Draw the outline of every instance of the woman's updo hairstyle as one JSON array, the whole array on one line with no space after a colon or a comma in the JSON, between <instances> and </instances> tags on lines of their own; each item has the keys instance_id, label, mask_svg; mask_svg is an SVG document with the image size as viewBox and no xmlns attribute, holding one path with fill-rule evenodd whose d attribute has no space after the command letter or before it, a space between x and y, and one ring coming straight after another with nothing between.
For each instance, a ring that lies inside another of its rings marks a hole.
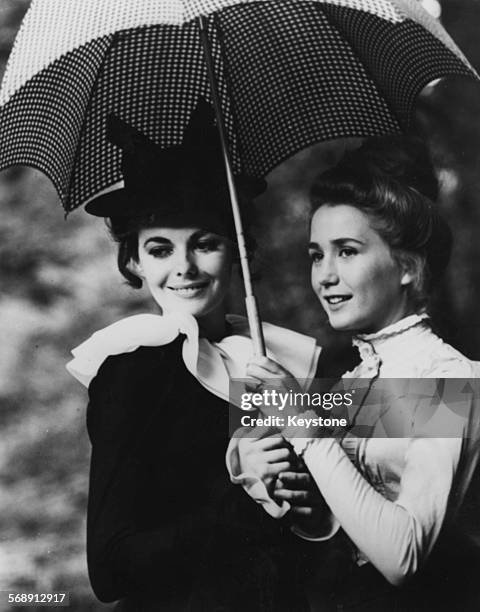
<instances>
[{"instance_id":1,"label":"woman's updo hairstyle","mask_svg":"<svg viewBox=\"0 0 480 612\"><path fill-rule=\"evenodd\" d=\"M320 206L344 204L352 206L367 214L373 227L389 246L394 257L400 262L407 263L414 274L414 280L410 286L411 299L416 310L425 307L431 290L441 277L449 261L452 244L452 235L449 227L439 213L436 202L438 197L438 182L426 147L417 139L398 136L370 138L359 148L346 154L338 164L317 177L311 188L312 216Z\"/></svg>"}]
</instances>

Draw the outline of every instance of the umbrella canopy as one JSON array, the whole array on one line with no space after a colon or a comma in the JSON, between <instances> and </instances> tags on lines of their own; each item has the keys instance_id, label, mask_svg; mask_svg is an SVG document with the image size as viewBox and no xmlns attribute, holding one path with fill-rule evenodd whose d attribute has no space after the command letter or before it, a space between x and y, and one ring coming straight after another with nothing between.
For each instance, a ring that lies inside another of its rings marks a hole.
<instances>
[{"instance_id":1,"label":"umbrella canopy","mask_svg":"<svg viewBox=\"0 0 480 612\"><path fill-rule=\"evenodd\" d=\"M16 163L37 167L51 178L67 211L82 205L105 190L121 186L119 151L106 140L106 116L112 112L165 148L180 143L189 117L200 96L211 99L210 85L196 18L204 14L224 122L234 171L261 176L297 151L319 141L349 136L370 136L407 130L418 93L431 81L447 75L474 75L474 71L441 26L423 10L416 0L171 0L101 0L33 0L15 43L0 92L0 170Z\"/></svg>"},{"instance_id":2,"label":"umbrella canopy","mask_svg":"<svg viewBox=\"0 0 480 612\"><path fill-rule=\"evenodd\" d=\"M199 97L213 98L222 141L246 295L246 305L256 354L264 354L263 337L251 281L233 177L234 173L262 176L297 151L319 141L351 136L363 137L407 130L417 95L429 82L447 75L475 75L474 71L443 29L413 0L125 0L32 0L11 54L0 94L0 170L15 163L36 166L51 178L67 212L110 190L123 187L119 152L106 138L105 120L111 112L164 148L181 143L185 128Z\"/></svg>"}]
</instances>

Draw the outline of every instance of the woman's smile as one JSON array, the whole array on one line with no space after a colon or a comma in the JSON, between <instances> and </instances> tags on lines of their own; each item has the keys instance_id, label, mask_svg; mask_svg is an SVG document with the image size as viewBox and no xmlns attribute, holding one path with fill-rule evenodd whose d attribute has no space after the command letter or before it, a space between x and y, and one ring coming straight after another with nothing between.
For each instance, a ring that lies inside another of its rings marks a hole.
<instances>
[{"instance_id":1,"label":"woman's smile","mask_svg":"<svg viewBox=\"0 0 480 612\"><path fill-rule=\"evenodd\" d=\"M322 302L326 302L328 309L333 310L337 310L343 306L346 302L352 298L352 295L340 295L336 294L334 295L322 295L321 298Z\"/></svg>"},{"instance_id":2,"label":"woman's smile","mask_svg":"<svg viewBox=\"0 0 480 612\"><path fill-rule=\"evenodd\" d=\"M176 296L188 299L192 298L197 297L202 294L203 291L208 288L211 281L207 280L205 281L199 281L185 284L173 285L167 285L167 288L175 293Z\"/></svg>"}]
</instances>

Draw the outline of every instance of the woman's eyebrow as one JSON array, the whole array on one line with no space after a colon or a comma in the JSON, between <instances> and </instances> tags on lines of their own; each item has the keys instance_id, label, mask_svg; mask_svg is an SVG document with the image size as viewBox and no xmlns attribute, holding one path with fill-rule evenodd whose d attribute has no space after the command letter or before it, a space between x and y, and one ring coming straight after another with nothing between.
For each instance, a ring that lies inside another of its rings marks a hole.
<instances>
[{"instance_id":1,"label":"woman's eyebrow","mask_svg":"<svg viewBox=\"0 0 480 612\"><path fill-rule=\"evenodd\" d=\"M190 235L188 239L193 241L206 235L210 235L210 232L201 229L194 232Z\"/></svg>"},{"instance_id":2,"label":"woman's eyebrow","mask_svg":"<svg viewBox=\"0 0 480 612\"><path fill-rule=\"evenodd\" d=\"M170 240L161 236L155 236L151 237L146 240L145 241L143 245L145 247L151 242L155 243L156 244L171 244Z\"/></svg>"},{"instance_id":3,"label":"woman's eyebrow","mask_svg":"<svg viewBox=\"0 0 480 612\"><path fill-rule=\"evenodd\" d=\"M336 246L342 246L348 243L354 242L364 246L365 242L357 238L349 237L341 237L329 241ZM309 250L321 250L321 248L317 242L311 242L307 245Z\"/></svg>"},{"instance_id":4,"label":"woman's eyebrow","mask_svg":"<svg viewBox=\"0 0 480 612\"><path fill-rule=\"evenodd\" d=\"M216 239L221 240L221 238L216 234L210 231L200 229L191 234L188 239L188 243L189 245L194 244L199 240L203 238L207 237L210 239Z\"/></svg>"},{"instance_id":5,"label":"woman's eyebrow","mask_svg":"<svg viewBox=\"0 0 480 612\"><path fill-rule=\"evenodd\" d=\"M341 237L335 239L331 241L333 244L340 246L344 246L343 245L350 242L354 242L363 245L365 244L365 242L357 238L349 237Z\"/></svg>"}]
</instances>

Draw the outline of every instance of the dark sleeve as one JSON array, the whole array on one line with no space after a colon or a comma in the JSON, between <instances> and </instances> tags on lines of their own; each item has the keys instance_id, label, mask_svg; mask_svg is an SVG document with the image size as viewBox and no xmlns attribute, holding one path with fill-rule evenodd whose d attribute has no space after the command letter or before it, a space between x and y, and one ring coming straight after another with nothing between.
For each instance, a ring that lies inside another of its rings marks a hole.
<instances>
[{"instance_id":1,"label":"dark sleeve","mask_svg":"<svg viewBox=\"0 0 480 612\"><path fill-rule=\"evenodd\" d=\"M148 381L152 379L151 363L140 363L134 354L109 357L90 386L87 425L92 447L87 528L87 553L89 573L93 590L101 601L110 602L136 592L145 592L154 585L159 589L171 589L192 565L190 554L203 522L208 520L201 508L182 513L173 519L145 522L142 517L151 513L155 516L155 509L161 506L162 482L151 482L151 501L145 493L145 484L148 480L148 466L145 461L145 435L152 426L153 410L167 410L165 404L170 396L168 375L158 380L158 374L154 375L156 396L152 400L152 389L148 387ZM153 460L166 461L162 456L162 432L158 432L158 443L153 454ZM156 361L157 372L162 370Z\"/></svg>"}]
</instances>

